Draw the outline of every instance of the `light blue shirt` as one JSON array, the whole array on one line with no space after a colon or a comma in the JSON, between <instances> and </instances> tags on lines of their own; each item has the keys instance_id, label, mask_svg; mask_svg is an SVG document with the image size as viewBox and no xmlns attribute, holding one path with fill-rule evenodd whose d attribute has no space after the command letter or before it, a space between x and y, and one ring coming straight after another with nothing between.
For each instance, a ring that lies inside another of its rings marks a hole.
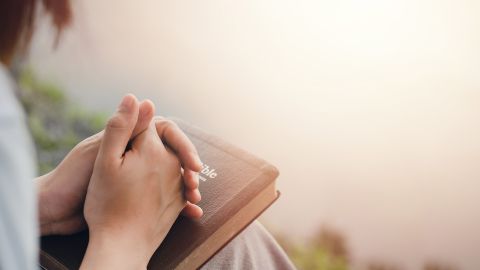
<instances>
[{"instance_id":1,"label":"light blue shirt","mask_svg":"<svg viewBox=\"0 0 480 270\"><path fill-rule=\"evenodd\" d=\"M31 138L27 129L25 116L14 94L14 85L6 68L0 64L0 269L4 270L17 269L28 270L37 268L38 236L36 197L33 182L36 172L36 163L34 150Z\"/></svg>"}]
</instances>

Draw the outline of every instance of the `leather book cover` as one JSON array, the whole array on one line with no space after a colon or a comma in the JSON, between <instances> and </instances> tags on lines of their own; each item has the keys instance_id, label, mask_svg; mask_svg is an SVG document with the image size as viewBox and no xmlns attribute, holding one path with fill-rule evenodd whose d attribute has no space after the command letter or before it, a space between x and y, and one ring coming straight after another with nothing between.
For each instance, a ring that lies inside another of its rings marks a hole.
<instances>
[{"instance_id":1,"label":"leather book cover","mask_svg":"<svg viewBox=\"0 0 480 270\"><path fill-rule=\"evenodd\" d=\"M275 180L278 175L278 170L267 162L247 152L178 119L173 119L188 136L196 147L204 165L200 177L200 191L203 197L199 204L205 212L200 220L193 220L180 216L176 221L165 239L149 261L148 269L195 269L202 265L262 213L279 196L275 188ZM88 243L88 232L84 231L74 235L66 236L47 236L41 238L40 264L43 269L78 269L80 265Z\"/></svg>"}]
</instances>

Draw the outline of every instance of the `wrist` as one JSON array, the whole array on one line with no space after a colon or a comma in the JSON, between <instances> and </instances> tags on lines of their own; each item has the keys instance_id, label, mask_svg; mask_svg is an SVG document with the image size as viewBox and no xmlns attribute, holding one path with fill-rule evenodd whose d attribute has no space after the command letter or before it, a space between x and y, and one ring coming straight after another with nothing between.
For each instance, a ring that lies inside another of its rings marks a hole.
<instances>
[{"instance_id":1,"label":"wrist","mask_svg":"<svg viewBox=\"0 0 480 270\"><path fill-rule=\"evenodd\" d=\"M53 171L47 174L36 178L35 183L37 192L38 208L38 217L40 228L41 234L43 235L48 233L46 230L47 225L54 222L53 216L51 212L51 204L50 183L51 177L52 179Z\"/></svg>"},{"instance_id":2,"label":"wrist","mask_svg":"<svg viewBox=\"0 0 480 270\"><path fill-rule=\"evenodd\" d=\"M151 255L134 239L129 240L128 238L122 237L122 234L99 234L91 233L89 237L89 243L83 260L80 269L84 270L89 269L146 269Z\"/></svg>"}]
</instances>

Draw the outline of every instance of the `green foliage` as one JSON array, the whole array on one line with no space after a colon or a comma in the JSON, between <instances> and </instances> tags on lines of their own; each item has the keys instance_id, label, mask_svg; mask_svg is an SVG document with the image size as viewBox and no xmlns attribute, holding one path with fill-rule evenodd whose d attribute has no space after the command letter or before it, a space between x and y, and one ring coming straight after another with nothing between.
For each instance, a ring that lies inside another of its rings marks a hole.
<instances>
[{"instance_id":1,"label":"green foliage","mask_svg":"<svg viewBox=\"0 0 480 270\"><path fill-rule=\"evenodd\" d=\"M307 270L312 269L335 270L344 270L348 269L348 265L345 258L339 257L333 255L327 250L321 247L310 246L308 247L302 247L294 249L290 255L293 261L298 268Z\"/></svg>"},{"instance_id":2,"label":"green foliage","mask_svg":"<svg viewBox=\"0 0 480 270\"><path fill-rule=\"evenodd\" d=\"M345 236L337 230L328 226L321 226L319 230L313 235L307 243L299 244L295 242L284 234L276 234L275 237L278 242L284 249L298 269L307 270L341 270L352 269L379 270L400 270L404 268L395 264L383 261L373 261L361 262L357 261L354 268L351 262L351 256ZM420 269L429 270L457 270L460 269L447 263L434 261L425 263Z\"/></svg>"},{"instance_id":3,"label":"green foliage","mask_svg":"<svg viewBox=\"0 0 480 270\"><path fill-rule=\"evenodd\" d=\"M292 242L292 240L283 235L276 235L276 238L279 243L285 250L294 263L299 269L310 270L344 270L349 269L348 258L348 251L344 237L336 231L330 228L323 226L311 239L311 241L305 244L300 244Z\"/></svg>"},{"instance_id":4,"label":"green foliage","mask_svg":"<svg viewBox=\"0 0 480 270\"><path fill-rule=\"evenodd\" d=\"M366 269L369 270L401 270L402 268L393 264L386 262L376 261L374 262L369 262L367 265Z\"/></svg>"},{"instance_id":5,"label":"green foliage","mask_svg":"<svg viewBox=\"0 0 480 270\"><path fill-rule=\"evenodd\" d=\"M18 80L20 100L27 114L28 124L32 134L35 143L38 156L39 166L39 170L41 174L48 172L58 164L63 158L78 142L91 135L101 130L104 125L106 118L104 114L87 112L73 105L68 99L59 86L53 83L40 80L31 69L26 69L20 73Z\"/></svg>"}]
</instances>

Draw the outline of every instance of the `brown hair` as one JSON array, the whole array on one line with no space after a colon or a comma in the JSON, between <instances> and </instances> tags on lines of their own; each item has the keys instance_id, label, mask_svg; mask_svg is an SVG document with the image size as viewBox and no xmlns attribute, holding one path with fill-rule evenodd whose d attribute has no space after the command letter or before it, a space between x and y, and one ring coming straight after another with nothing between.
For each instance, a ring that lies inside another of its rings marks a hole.
<instances>
[{"instance_id":1,"label":"brown hair","mask_svg":"<svg viewBox=\"0 0 480 270\"><path fill-rule=\"evenodd\" d=\"M28 46L34 30L35 16L38 12L37 7L39 0L0 0L0 61L5 64L9 63L16 52L25 50ZM46 13L51 14L52 22L57 31L57 41L62 30L71 22L72 14L69 0L41 0Z\"/></svg>"}]
</instances>

